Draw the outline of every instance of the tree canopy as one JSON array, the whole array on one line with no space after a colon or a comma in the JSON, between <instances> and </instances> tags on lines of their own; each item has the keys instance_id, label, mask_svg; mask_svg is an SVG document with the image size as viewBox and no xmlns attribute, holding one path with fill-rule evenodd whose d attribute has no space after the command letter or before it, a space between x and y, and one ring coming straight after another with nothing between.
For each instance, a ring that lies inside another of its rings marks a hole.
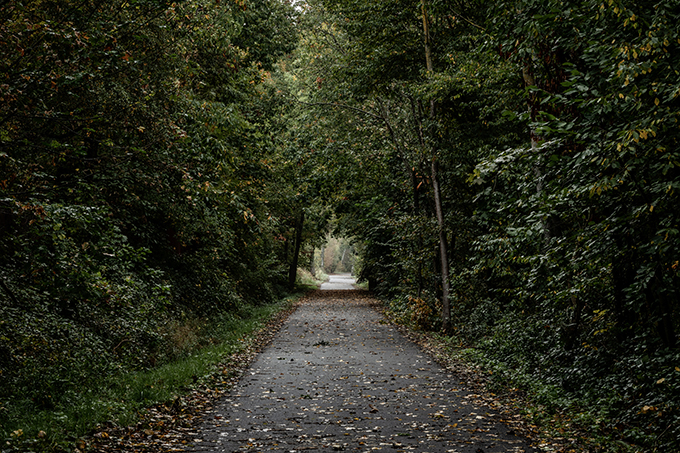
<instances>
[{"instance_id":1,"label":"tree canopy","mask_svg":"<svg viewBox=\"0 0 680 453\"><path fill-rule=\"evenodd\" d=\"M0 2L0 407L23 401L36 410L55 408L82 382L163 363L186 352L169 347L176 326L272 301L294 288L296 272L306 259L301 250L322 246L332 224L336 234L351 238L358 257L355 270L388 305L394 319L440 333L507 381L534 391L536 402L548 411L573 410L585 424L649 451L670 451L680 434L680 328L679 224L680 9L677 0L500 1L458 0L225 0L36 0L28 2Z\"/></svg>"},{"instance_id":2,"label":"tree canopy","mask_svg":"<svg viewBox=\"0 0 680 453\"><path fill-rule=\"evenodd\" d=\"M441 330L463 344L474 346L506 378L551 388L541 402L550 407L581 407L580 413L608 419L606 427L617 436L648 448L671 448L678 435L678 328L679 324L678 233L678 83L677 60L679 39L677 2L633 3L622 1L565 2L561 1L479 2L322 0L308 2L307 18L312 22L299 47L300 101L316 113L308 123L317 138L320 168L342 168L345 182L335 207L342 228L362 245L362 276L389 302L396 317L428 329Z\"/></svg>"}]
</instances>

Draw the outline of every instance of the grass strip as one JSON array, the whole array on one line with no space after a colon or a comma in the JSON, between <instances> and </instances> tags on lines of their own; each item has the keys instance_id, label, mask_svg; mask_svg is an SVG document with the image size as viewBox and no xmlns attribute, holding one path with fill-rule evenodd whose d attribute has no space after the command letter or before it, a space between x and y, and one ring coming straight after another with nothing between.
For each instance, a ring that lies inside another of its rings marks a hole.
<instances>
[{"instance_id":1,"label":"grass strip","mask_svg":"<svg viewBox=\"0 0 680 453\"><path fill-rule=\"evenodd\" d=\"M182 358L150 370L117 375L89 385L85 383L70 390L60 399L60 403L50 410L36 410L33 402L17 400L11 407L3 408L5 424L0 429L5 435L0 448L0 452L73 452L87 450L86 436L103 427L120 427L132 425L137 422L146 409L158 404L170 402L187 394L213 375L221 364L223 371L232 362L239 362L233 358L247 349L251 349L259 331L277 314L291 308L298 296L289 297L277 303L258 306L244 307L239 316L225 316L211 323L210 337L216 340L213 344L194 351Z\"/></svg>"}]
</instances>

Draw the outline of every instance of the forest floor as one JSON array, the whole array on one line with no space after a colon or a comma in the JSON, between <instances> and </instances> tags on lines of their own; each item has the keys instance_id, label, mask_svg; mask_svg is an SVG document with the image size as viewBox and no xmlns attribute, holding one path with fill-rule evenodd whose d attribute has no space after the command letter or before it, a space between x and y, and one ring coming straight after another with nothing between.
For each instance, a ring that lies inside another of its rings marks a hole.
<instances>
[{"instance_id":1,"label":"forest floor","mask_svg":"<svg viewBox=\"0 0 680 453\"><path fill-rule=\"evenodd\" d=\"M424 349L432 349L416 335L411 338L421 343L420 347L387 322L380 312L381 304L366 292L358 290L320 290L309 294L297 303L296 308L272 321L246 351L229 359L215 376L188 396L149 410L136 427L103 429L93 437L88 449L98 451L152 452L163 451L219 452L262 451L377 451L482 453L505 452L535 452L530 439L531 431L516 414L483 390L483 377L461 364L447 363L442 366Z\"/></svg>"}]
</instances>

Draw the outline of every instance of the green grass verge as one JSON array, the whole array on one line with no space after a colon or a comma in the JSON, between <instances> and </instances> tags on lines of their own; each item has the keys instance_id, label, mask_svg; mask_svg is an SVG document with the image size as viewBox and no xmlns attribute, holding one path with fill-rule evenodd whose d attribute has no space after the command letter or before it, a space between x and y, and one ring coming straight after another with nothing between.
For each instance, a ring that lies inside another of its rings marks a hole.
<instances>
[{"instance_id":1,"label":"green grass verge","mask_svg":"<svg viewBox=\"0 0 680 453\"><path fill-rule=\"evenodd\" d=\"M319 289L321 284L324 280L319 279L318 277L314 275L306 269L298 268L297 273L296 288L300 290L310 290Z\"/></svg>"},{"instance_id":2,"label":"green grass verge","mask_svg":"<svg viewBox=\"0 0 680 453\"><path fill-rule=\"evenodd\" d=\"M292 296L277 303L259 306L248 306L241 309L239 315L225 315L211 322L209 332L204 332L213 340L213 344L194 351L183 358L147 371L124 374L106 378L92 385L85 385L67 391L52 410L39 410L33 401L16 398L6 407L0 407L0 412L2 442L0 452L47 452L72 451L77 439L90 433L99 425L110 423L120 426L126 426L136 422L138 413L145 408L171 400L187 393L231 354L237 353L247 347L249 341L266 322L277 313L290 307L298 296Z\"/></svg>"},{"instance_id":3,"label":"green grass verge","mask_svg":"<svg viewBox=\"0 0 680 453\"><path fill-rule=\"evenodd\" d=\"M368 281L361 281L363 282L358 282L354 284L357 289L368 290Z\"/></svg>"}]
</instances>

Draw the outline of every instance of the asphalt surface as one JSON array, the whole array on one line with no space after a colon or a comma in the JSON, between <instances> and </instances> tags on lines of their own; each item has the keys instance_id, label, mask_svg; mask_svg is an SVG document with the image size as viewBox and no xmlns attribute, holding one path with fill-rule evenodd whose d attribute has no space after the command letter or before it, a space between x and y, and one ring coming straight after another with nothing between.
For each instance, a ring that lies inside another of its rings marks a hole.
<instances>
[{"instance_id":1,"label":"asphalt surface","mask_svg":"<svg viewBox=\"0 0 680 453\"><path fill-rule=\"evenodd\" d=\"M500 416L487 406L478 406L456 375L442 368L385 321L376 309L376 301L365 292L356 290L330 290L316 292L307 298L289 318L271 345L262 352L236 388L209 414L192 450L196 452L256 452L351 451L491 453L498 452L535 452L526 440L515 436L500 420Z\"/></svg>"},{"instance_id":2,"label":"asphalt surface","mask_svg":"<svg viewBox=\"0 0 680 453\"><path fill-rule=\"evenodd\" d=\"M354 284L356 283L356 279L350 274L333 274L329 276L329 281L322 283L320 290L351 290L355 289Z\"/></svg>"}]
</instances>

